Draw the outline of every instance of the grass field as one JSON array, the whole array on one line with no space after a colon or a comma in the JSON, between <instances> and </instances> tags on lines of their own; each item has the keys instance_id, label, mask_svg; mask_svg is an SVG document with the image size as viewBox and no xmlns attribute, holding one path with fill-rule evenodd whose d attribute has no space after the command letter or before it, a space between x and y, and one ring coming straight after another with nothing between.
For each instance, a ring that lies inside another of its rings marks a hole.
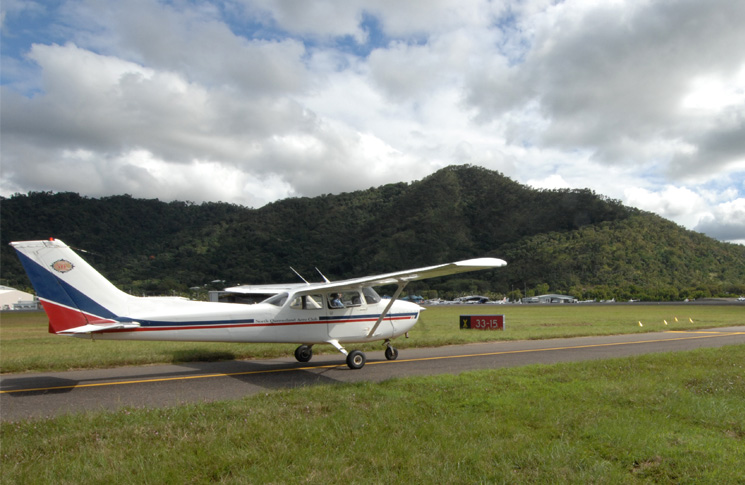
<instances>
[{"instance_id":1,"label":"grass field","mask_svg":"<svg viewBox=\"0 0 745 485\"><path fill-rule=\"evenodd\" d=\"M396 379L382 383L322 386L271 392L238 400L161 409L125 409L115 412L83 414L0 425L2 469L0 483L102 483L308 483L327 484L370 483L745 483L745 345L579 363L492 370L423 378Z\"/></svg>"},{"instance_id":2,"label":"grass field","mask_svg":"<svg viewBox=\"0 0 745 485\"><path fill-rule=\"evenodd\" d=\"M514 340L616 334L740 325L745 324L745 305L660 305L633 304L629 305L512 305L493 306L469 305L431 307L423 313L418 324L412 330L410 339L400 338L393 343L397 348L426 347L505 339ZM34 371L46 371L192 361L206 361L257 358L269 358L291 354L297 345L211 343L104 341L57 336L47 333L46 314L36 313L5 313L0 316L0 373L11 373ZM505 314L506 331L459 330L460 314L484 314L488 313ZM381 350L383 346L379 343L349 347L367 350ZM323 345L314 347L315 353L337 353L332 347Z\"/></svg>"}]
</instances>

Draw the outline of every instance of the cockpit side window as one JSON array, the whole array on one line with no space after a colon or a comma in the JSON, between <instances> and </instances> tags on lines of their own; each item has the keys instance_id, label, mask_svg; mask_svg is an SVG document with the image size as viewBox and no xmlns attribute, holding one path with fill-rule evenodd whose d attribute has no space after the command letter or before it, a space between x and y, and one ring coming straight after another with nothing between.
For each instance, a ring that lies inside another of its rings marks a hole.
<instances>
[{"instance_id":1,"label":"cockpit side window","mask_svg":"<svg viewBox=\"0 0 745 485\"><path fill-rule=\"evenodd\" d=\"M361 306L363 302L359 291L355 290L350 290L350 291L330 293L328 296L328 307L331 309L336 309Z\"/></svg>"},{"instance_id":2,"label":"cockpit side window","mask_svg":"<svg viewBox=\"0 0 745 485\"><path fill-rule=\"evenodd\" d=\"M311 295L300 295L296 297L292 302L290 306L294 309L312 310L323 309L323 295L319 294L313 294Z\"/></svg>"},{"instance_id":3,"label":"cockpit side window","mask_svg":"<svg viewBox=\"0 0 745 485\"><path fill-rule=\"evenodd\" d=\"M349 291L344 293L343 294L343 299L345 306L350 307L362 306L362 300L359 291Z\"/></svg>"}]
</instances>

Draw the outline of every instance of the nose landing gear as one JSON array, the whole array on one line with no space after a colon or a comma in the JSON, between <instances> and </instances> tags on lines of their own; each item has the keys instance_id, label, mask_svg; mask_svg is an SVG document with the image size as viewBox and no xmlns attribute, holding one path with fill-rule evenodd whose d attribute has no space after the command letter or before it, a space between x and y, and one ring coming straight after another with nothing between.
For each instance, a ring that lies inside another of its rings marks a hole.
<instances>
[{"instance_id":1,"label":"nose landing gear","mask_svg":"<svg viewBox=\"0 0 745 485\"><path fill-rule=\"evenodd\" d=\"M385 345L387 346L385 352L385 356L387 360L395 360L398 356L398 350L392 346L390 340L386 340Z\"/></svg>"}]
</instances>

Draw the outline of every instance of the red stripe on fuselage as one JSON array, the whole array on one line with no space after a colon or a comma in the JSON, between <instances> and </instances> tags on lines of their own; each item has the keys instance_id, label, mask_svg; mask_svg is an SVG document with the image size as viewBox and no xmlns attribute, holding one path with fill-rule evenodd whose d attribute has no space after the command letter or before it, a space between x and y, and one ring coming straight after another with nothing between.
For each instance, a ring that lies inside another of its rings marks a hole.
<instances>
[{"instance_id":1,"label":"red stripe on fuselage","mask_svg":"<svg viewBox=\"0 0 745 485\"><path fill-rule=\"evenodd\" d=\"M193 324L177 326L173 325L169 326L145 326L138 328L105 330L99 333L147 332L156 331L191 330L218 329L231 328L267 327L276 326L310 325L327 324L352 323L361 323L377 321L377 319L373 318L371 319L326 320L319 320L295 322L276 322L254 323L222 324L216 325ZM415 317L409 316L404 316L400 317L386 317L384 321L410 320Z\"/></svg>"}]
</instances>

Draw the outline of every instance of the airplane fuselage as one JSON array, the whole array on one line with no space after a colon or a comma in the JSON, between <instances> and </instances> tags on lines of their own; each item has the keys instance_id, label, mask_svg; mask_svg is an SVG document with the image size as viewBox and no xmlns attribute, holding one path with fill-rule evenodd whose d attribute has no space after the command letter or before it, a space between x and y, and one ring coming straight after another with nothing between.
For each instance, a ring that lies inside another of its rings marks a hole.
<instances>
[{"instance_id":1,"label":"airplane fuselage","mask_svg":"<svg viewBox=\"0 0 745 485\"><path fill-rule=\"evenodd\" d=\"M126 316L120 315L115 321L138 327L105 330L93 333L67 333L72 336L98 339L129 340L190 341L318 344L335 340L342 344L395 338L406 333L417 323L422 306L404 301L396 301L373 334L368 335L387 305L387 299L369 304L363 300L355 306L340 308L330 308L294 309L289 296L282 306L264 302L251 305L154 298L138 298L136 308ZM101 320L96 323L104 328L110 321ZM55 303L42 301L46 310Z\"/></svg>"}]
</instances>

